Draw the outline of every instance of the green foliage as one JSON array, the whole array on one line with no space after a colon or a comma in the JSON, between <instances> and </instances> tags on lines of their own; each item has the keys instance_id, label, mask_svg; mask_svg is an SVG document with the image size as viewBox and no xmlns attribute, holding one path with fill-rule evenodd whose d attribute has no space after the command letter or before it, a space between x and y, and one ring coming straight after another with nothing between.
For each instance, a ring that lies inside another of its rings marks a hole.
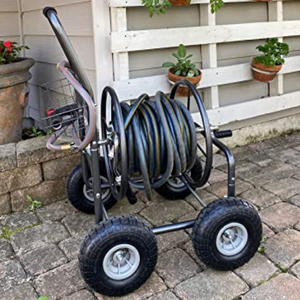
<instances>
[{"instance_id":1,"label":"green foliage","mask_svg":"<svg viewBox=\"0 0 300 300\"><path fill-rule=\"evenodd\" d=\"M45 133L41 130L37 128L34 126L31 128L32 134L31 132L30 137L40 137L45 136Z\"/></svg>"},{"instance_id":2,"label":"green foliage","mask_svg":"<svg viewBox=\"0 0 300 300\"><path fill-rule=\"evenodd\" d=\"M35 300L51 300L49 298L45 296L42 296L37 299Z\"/></svg>"},{"instance_id":3,"label":"green foliage","mask_svg":"<svg viewBox=\"0 0 300 300\"><path fill-rule=\"evenodd\" d=\"M258 252L263 254L264 252L265 254L266 249L265 245L266 239L266 237L262 237L262 239L260 243L260 247L258 248Z\"/></svg>"},{"instance_id":4,"label":"green foliage","mask_svg":"<svg viewBox=\"0 0 300 300\"><path fill-rule=\"evenodd\" d=\"M142 4L147 8L148 8L150 17L151 17L155 14L154 13L158 15L160 14L164 14L166 13L166 9L171 7L173 5L168 1L170 0L161 0L163 1L157 0L142 0Z\"/></svg>"},{"instance_id":5,"label":"green foliage","mask_svg":"<svg viewBox=\"0 0 300 300\"><path fill-rule=\"evenodd\" d=\"M30 203L30 207L29 207L31 211L33 211L37 208L41 206L43 204L40 201L36 200L34 200L31 196L27 195L27 199Z\"/></svg>"},{"instance_id":6,"label":"green foliage","mask_svg":"<svg viewBox=\"0 0 300 300\"><path fill-rule=\"evenodd\" d=\"M7 226L3 226L2 231L2 235L1 233L0 238L2 238L8 240L12 237L11 236L17 233L19 233L31 228L38 226L39 224L37 223L32 225L20 228L14 229L16 230L12 230Z\"/></svg>"},{"instance_id":7,"label":"green foliage","mask_svg":"<svg viewBox=\"0 0 300 300\"><path fill-rule=\"evenodd\" d=\"M280 65L284 63L285 61L283 57L283 56L287 56L289 53L289 48L288 44L279 42L277 38L270 38L272 39L267 39L265 45L261 45L256 48L257 49L264 54L260 56L259 56L254 59L254 62L259 63L261 63L266 66L271 66Z\"/></svg>"},{"instance_id":8,"label":"green foliage","mask_svg":"<svg viewBox=\"0 0 300 300\"><path fill-rule=\"evenodd\" d=\"M168 68L172 68L172 72L176 75L178 76L191 77L198 76L199 74L199 70L197 69L195 64L191 62L190 58L194 55L191 54L187 55L185 46L182 44L180 44L176 53L171 54L177 59L177 63L176 64L172 62L166 62L162 64L162 66Z\"/></svg>"},{"instance_id":9,"label":"green foliage","mask_svg":"<svg viewBox=\"0 0 300 300\"><path fill-rule=\"evenodd\" d=\"M4 41L0 40L0 65L7 64L9 64L17 61L19 57L22 50L23 49L30 49L26 46L17 46L17 44L16 42L8 41Z\"/></svg>"},{"instance_id":10,"label":"green foliage","mask_svg":"<svg viewBox=\"0 0 300 300\"><path fill-rule=\"evenodd\" d=\"M211 13L215 13L216 12L221 8L225 5L224 4L223 0L210 0L211 6Z\"/></svg>"}]
</instances>

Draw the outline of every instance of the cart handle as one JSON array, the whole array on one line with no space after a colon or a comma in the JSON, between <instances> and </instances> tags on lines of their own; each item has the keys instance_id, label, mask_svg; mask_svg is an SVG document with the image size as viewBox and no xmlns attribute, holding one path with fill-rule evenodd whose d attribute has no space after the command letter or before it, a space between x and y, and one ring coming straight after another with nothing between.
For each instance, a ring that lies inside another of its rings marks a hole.
<instances>
[{"instance_id":1,"label":"cart handle","mask_svg":"<svg viewBox=\"0 0 300 300\"><path fill-rule=\"evenodd\" d=\"M75 143L75 147L80 150L84 150L92 140L96 129L96 115L94 102L89 94L75 78L71 72L70 69L69 63L65 61L61 61L56 67L61 71L64 76L69 82L87 105L89 120L89 126L83 141L80 140L76 134L75 131L74 123L72 124L73 128L73 138ZM46 145L49 150L53 150L58 151L68 150L72 148L72 144L62 145L54 145L55 141L65 132L67 128L71 126L70 124L68 127L63 128L51 135L51 136L48 140Z\"/></svg>"}]
</instances>

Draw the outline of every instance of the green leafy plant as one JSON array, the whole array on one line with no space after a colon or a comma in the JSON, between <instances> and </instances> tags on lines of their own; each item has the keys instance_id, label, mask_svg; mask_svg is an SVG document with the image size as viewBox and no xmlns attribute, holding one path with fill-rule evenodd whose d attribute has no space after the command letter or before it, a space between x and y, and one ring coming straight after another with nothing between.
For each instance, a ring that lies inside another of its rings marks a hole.
<instances>
[{"instance_id":1,"label":"green leafy plant","mask_svg":"<svg viewBox=\"0 0 300 300\"><path fill-rule=\"evenodd\" d=\"M182 44L180 44L178 48L177 53L172 53L173 56L177 59L177 63L170 62L166 62L162 64L163 67L170 68L172 69L172 73L178 76L191 77L198 76L199 74L199 70L197 69L195 64L191 62L190 58L194 55L191 54L187 55L186 51L186 47Z\"/></svg>"},{"instance_id":2,"label":"green leafy plant","mask_svg":"<svg viewBox=\"0 0 300 300\"><path fill-rule=\"evenodd\" d=\"M51 300L49 298L45 296L42 296L37 299L35 300Z\"/></svg>"},{"instance_id":3,"label":"green leafy plant","mask_svg":"<svg viewBox=\"0 0 300 300\"><path fill-rule=\"evenodd\" d=\"M27 195L27 200L29 201L30 205L29 207L31 211L33 211L37 208L41 206L43 204L40 201L36 200L34 200L31 196Z\"/></svg>"},{"instance_id":4,"label":"green leafy plant","mask_svg":"<svg viewBox=\"0 0 300 300\"><path fill-rule=\"evenodd\" d=\"M36 224L30 225L25 227L19 228L12 230L7 226L5 224L2 228L2 235L1 233L0 238L7 239L5 240L10 240L11 236L18 233L22 232L28 229L30 229L39 225L41 224L37 223Z\"/></svg>"},{"instance_id":5,"label":"green leafy plant","mask_svg":"<svg viewBox=\"0 0 300 300\"><path fill-rule=\"evenodd\" d=\"M211 13L215 13L216 12L221 8L225 5L224 4L223 0L210 0L211 6Z\"/></svg>"},{"instance_id":6,"label":"green leafy plant","mask_svg":"<svg viewBox=\"0 0 300 300\"><path fill-rule=\"evenodd\" d=\"M289 48L288 44L279 42L278 38L270 38L272 39L267 39L265 45L261 45L256 48L258 50L264 54L262 55L254 58L254 62L257 63L261 63L266 66L271 66L280 65L284 63L285 61L283 57L288 55L289 53Z\"/></svg>"},{"instance_id":7,"label":"green leafy plant","mask_svg":"<svg viewBox=\"0 0 300 300\"><path fill-rule=\"evenodd\" d=\"M144 7L148 8L150 17L151 17L155 14L159 15L160 14L164 14L166 13L166 9L171 7L172 5L170 1L168 0L141 0L142 3ZM223 0L210 0L211 6L211 12L213 13L217 12L220 8L224 6L224 4ZM188 0L189 3L192 0Z\"/></svg>"},{"instance_id":8,"label":"green leafy plant","mask_svg":"<svg viewBox=\"0 0 300 300\"><path fill-rule=\"evenodd\" d=\"M9 64L17 61L19 57L22 50L23 49L29 49L29 47L25 46L17 46L17 44L16 42L8 41L1 41L0 39L0 65L7 64Z\"/></svg>"},{"instance_id":9,"label":"green leafy plant","mask_svg":"<svg viewBox=\"0 0 300 300\"><path fill-rule=\"evenodd\" d=\"M31 132L30 137L40 137L45 136L45 133L41 130L37 128L34 126L31 128L32 134Z\"/></svg>"},{"instance_id":10,"label":"green leafy plant","mask_svg":"<svg viewBox=\"0 0 300 300\"><path fill-rule=\"evenodd\" d=\"M158 15L160 14L164 14L166 13L166 9L171 7L173 5L167 0L161 0L163 1L157 0L142 0L142 4L147 8L148 8L150 17L151 17L155 14L154 13Z\"/></svg>"}]
</instances>

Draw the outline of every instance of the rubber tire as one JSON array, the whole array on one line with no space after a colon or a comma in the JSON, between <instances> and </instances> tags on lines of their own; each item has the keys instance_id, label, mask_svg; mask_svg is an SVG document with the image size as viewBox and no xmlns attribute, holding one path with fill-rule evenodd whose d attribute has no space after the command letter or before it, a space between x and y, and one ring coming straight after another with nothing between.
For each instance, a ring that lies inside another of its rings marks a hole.
<instances>
[{"instance_id":1,"label":"rubber tire","mask_svg":"<svg viewBox=\"0 0 300 300\"><path fill-rule=\"evenodd\" d=\"M261 220L257 212L252 205L242 199L234 198L222 198L211 203L204 209L199 214L193 228L192 240L195 252L201 261L210 267L219 270L233 270L245 264L254 256L258 249L262 238L262 225ZM245 226L248 232L248 241L242 251L232 256L226 256L219 252L216 246L216 238L219 231L222 227L231 222L237 222Z\"/></svg>"},{"instance_id":2,"label":"rubber tire","mask_svg":"<svg viewBox=\"0 0 300 300\"><path fill-rule=\"evenodd\" d=\"M83 172L81 164L79 164L73 169L68 178L66 185L66 193L69 200L72 205L78 210L85 213L90 214L94 214L94 203L89 200L85 196L83 192L84 183L83 176ZM111 192L108 197L104 200L104 205L107 210L114 206L118 201L113 197ZM102 176L106 177L106 170L105 167L104 162L101 158L100 162L100 166L101 172L105 172Z\"/></svg>"},{"instance_id":3,"label":"rubber tire","mask_svg":"<svg viewBox=\"0 0 300 300\"><path fill-rule=\"evenodd\" d=\"M184 186L177 188L176 188L168 183L170 182L166 182L165 184L160 187L156 189L155 189L157 193L163 197L168 200L176 200L183 199L191 194L190 190L184 185ZM193 167L191 170L191 177L196 180L197 178L201 178L203 172L202 165L200 158L197 158Z\"/></svg>"},{"instance_id":4,"label":"rubber tire","mask_svg":"<svg viewBox=\"0 0 300 300\"><path fill-rule=\"evenodd\" d=\"M79 263L81 274L86 283L95 291L101 294L109 296L122 296L133 292L145 283L151 275L155 268L157 261L157 242L154 234L148 226L136 218L132 217L118 216L98 224L84 240L79 255ZM125 243L132 245L139 251L140 257L140 264L137 270L128 278L121 280L116 280L107 276L103 269L103 260L108 251L116 245Z\"/></svg>"}]
</instances>

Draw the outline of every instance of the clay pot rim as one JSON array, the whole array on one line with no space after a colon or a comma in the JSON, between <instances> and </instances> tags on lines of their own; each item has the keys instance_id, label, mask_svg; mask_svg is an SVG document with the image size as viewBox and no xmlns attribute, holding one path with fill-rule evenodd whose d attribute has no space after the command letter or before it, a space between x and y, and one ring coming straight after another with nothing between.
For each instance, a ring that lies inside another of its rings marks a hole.
<instances>
[{"instance_id":1,"label":"clay pot rim","mask_svg":"<svg viewBox=\"0 0 300 300\"><path fill-rule=\"evenodd\" d=\"M173 68L170 68L168 71L168 76L170 80L170 75L169 77L170 73L172 77L176 78L176 81L184 79L188 80L192 80L194 83L194 81L198 83L199 83L202 77L202 73L201 70L197 69L199 71L199 75L193 77L179 76L175 74L172 72Z\"/></svg>"},{"instance_id":2,"label":"clay pot rim","mask_svg":"<svg viewBox=\"0 0 300 300\"><path fill-rule=\"evenodd\" d=\"M270 72L274 73L275 72L277 73L282 69L283 65L283 64L272 66L268 65L270 66L263 65L265 64L259 62L255 62L255 58L253 58L252 63L252 67L257 68L255 69L261 70L266 72Z\"/></svg>"},{"instance_id":3,"label":"clay pot rim","mask_svg":"<svg viewBox=\"0 0 300 300\"><path fill-rule=\"evenodd\" d=\"M31 58L21 57L16 60L18 61L9 64L1 65L0 66L0 76L3 76L8 75L14 73L18 73L22 72L27 71L35 64L35 60Z\"/></svg>"}]
</instances>

